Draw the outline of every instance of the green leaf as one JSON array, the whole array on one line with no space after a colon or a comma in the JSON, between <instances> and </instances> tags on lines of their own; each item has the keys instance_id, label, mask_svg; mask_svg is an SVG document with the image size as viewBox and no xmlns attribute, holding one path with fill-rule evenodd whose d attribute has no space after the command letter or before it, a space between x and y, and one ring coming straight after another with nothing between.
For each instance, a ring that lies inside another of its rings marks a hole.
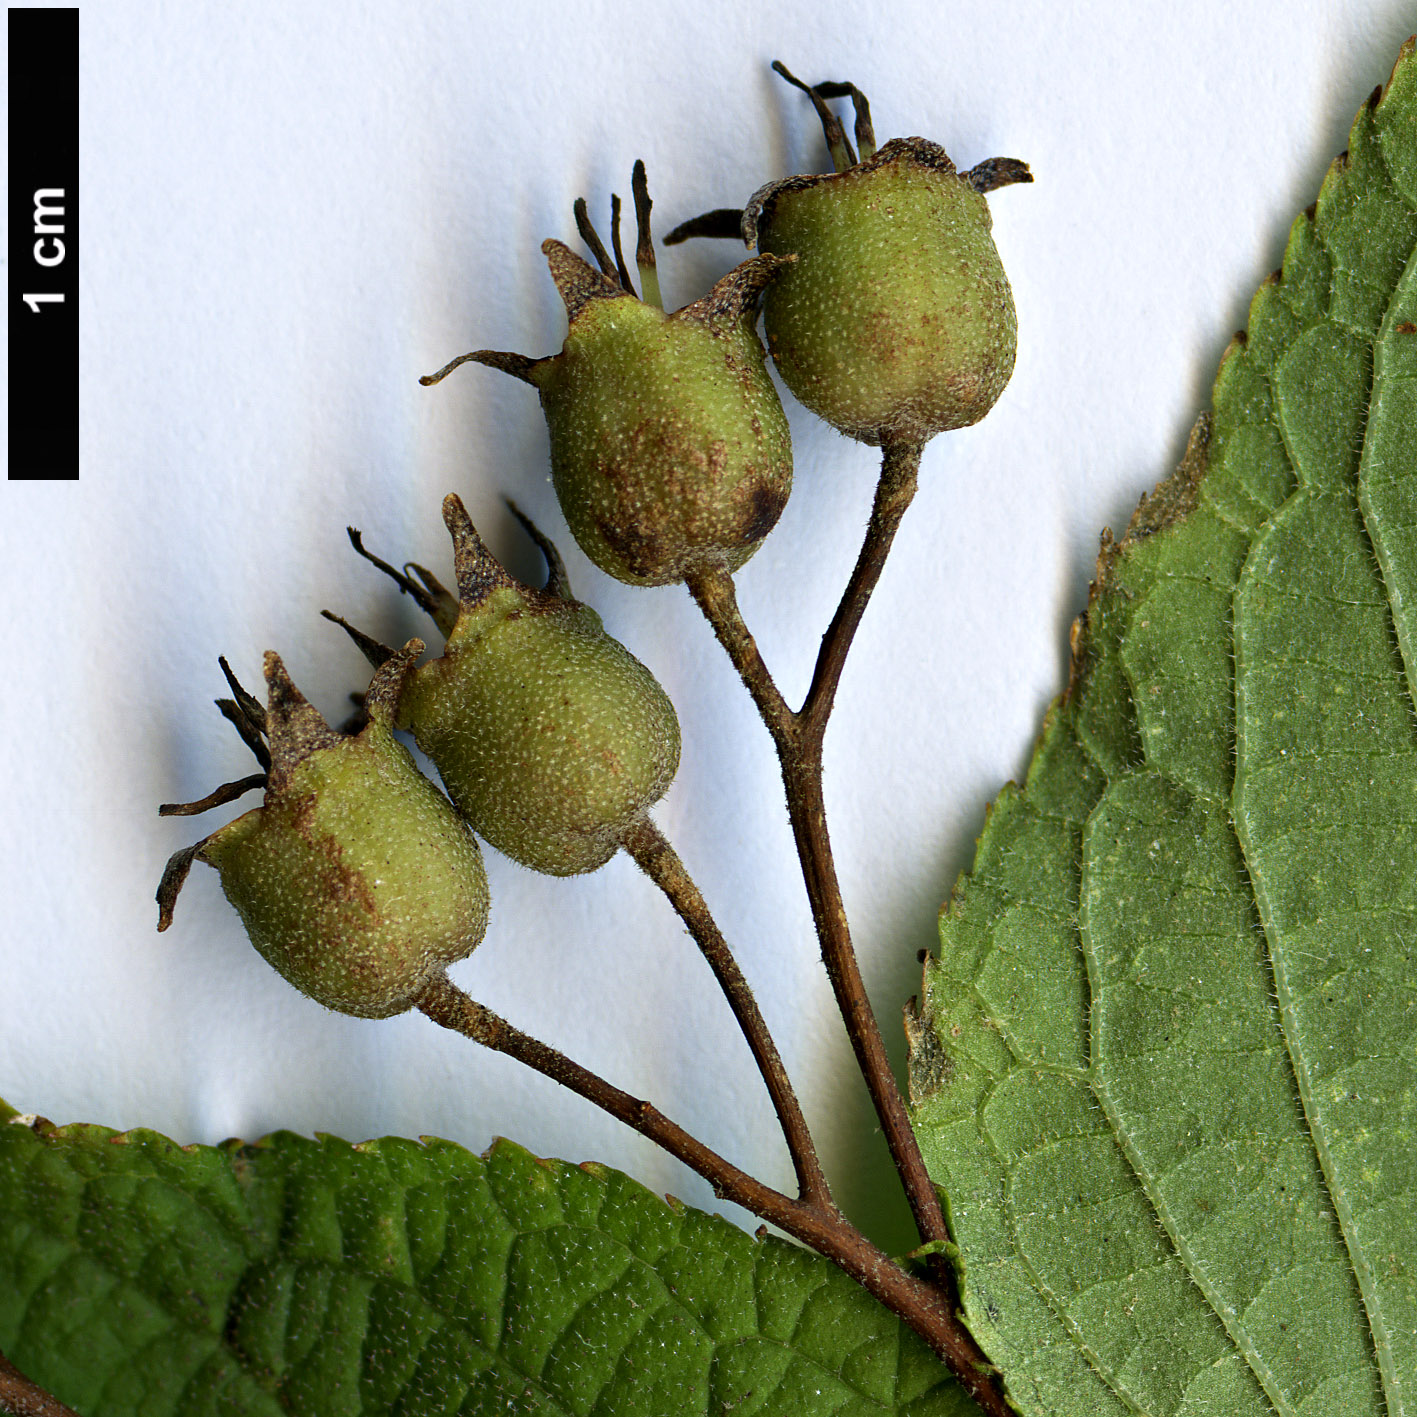
<instances>
[{"instance_id":1,"label":"green leaf","mask_svg":"<svg viewBox=\"0 0 1417 1417\"><path fill-rule=\"evenodd\" d=\"M1293 226L1282 271L1255 295L1247 333L1231 345L1182 467L1143 502L1121 544L1105 538L1093 595L1075 634L1071 683L1048 717L1024 787L1005 791L941 920L941 946L910 1024L913 1110L930 1170L949 1202L968 1323L1028 1414L1417 1415L1417 495L1417 61L1409 41L1384 95L1363 108L1315 206Z\"/></svg>"},{"instance_id":2,"label":"green leaf","mask_svg":"<svg viewBox=\"0 0 1417 1417\"><path fill-rule=\"evenodd\" d=\"M709 1414L960 1417L973 1408L924 1344L831 1264L779 1239L751 1237L721 1219L660 1199L611 1169L539 1160L507 1141L480 1158L448 1142L388 1139L357 1145L280 1133L256 1144L182 1148L155 1133L27 1124L0 1105L0 1350L85 1417L439 1416L443 1414Z\"/></svg>"}]
</instances>

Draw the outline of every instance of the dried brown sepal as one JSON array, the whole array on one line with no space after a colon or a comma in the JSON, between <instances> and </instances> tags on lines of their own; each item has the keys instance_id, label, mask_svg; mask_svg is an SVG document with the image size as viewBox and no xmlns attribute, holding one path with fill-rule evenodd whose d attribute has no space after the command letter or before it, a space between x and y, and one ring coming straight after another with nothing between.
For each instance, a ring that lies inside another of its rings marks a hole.
<instances>
[{"instance_id":1,"label":"dried brown sepal","mask_svg":"<svg viewBox=\"0 0 1417 1417\"><path fill-rule=\"evenodd\" d=\"M774 60L770 67L788 82L808 95L811 100L819 118L835 170L840 172L857 164L858 159L837 117L827 105L818 89L805 83L790 72L780 61Z\"/></svg>"},{"instance_id":2,"label":"dried brown sepal","mask_svg":"<svg viewBox=\"0 0 1417 1417\"><path fill-rule=\"evenodd\" d=\"M632 171L632 193L636 212L637 234L636 259L637 265L655 265L655 260L651 231L651 213L653 204L648 192L646 167L643 160L635 160Z\"/></svg>"},{"instance_id":3,"label":"dried brown sepal","mask_svg":"<svg viewBox=\"0 0 1417 1417\"><path fill-rule=\"evenodd\" d=\"M618 194L611 194L611 221L612 241L619 282L627 292L634 294L634 286L623 251L621 236L621 223L622 203Z\"/></svg>"},{"instance_id":4,"label":"dried brown sepal","mask_svg":"<svg viewBox=\"0 0 1417 1417\"><path fill-rule=\"evenodd\" d=\"M720 278L705 296L676 313L675 319L695 320L709 327L719 327L734 324L755 313L757 302L775 276L797 261L795 254L779 255L763 254L748 259Z\"/></svg>"},{"instance_id":5,"label":"dried brown sepal","mask_svg":"<svg viewBox=\"0 0 1417 1417\"><path fill-rule=\"evenodd\" d=\"M418 563L406 562L403 567L405 574L411 573L418 579L441 610L445 610L455 618L457 606L456 596L443 585L432 572ZM434 612L435 621L439 618L438 612Z\"/></svg>"},{"instance_id":6,"label":"dried brown sepal","mask_svg":"<svg viewBox=\"0 0 1417 1417\"><path fill-rule=\"evenodd\" d=\"M341 742L341 736L295 686L278 654L269 650L264 657L264 670L268 691L267 736L271 751L270 790L279 792L285 789L295 768L315 752Z\"/></svg>"},{"instance_id":7,"label":"dried brown sepal","mask_svg":"<svg viewBox=\"0 0 1417 1417\"><path fill-rule=\"evenodd\" d=\"M239 683L224 656L219 656L218 662L224 677L232 691L236 704L259 732L264 733L266 728L266 707Z\"/></svg>"},{"instance_id":8,"label":"dried brown sepal","mask_svg":"<svg viewBox=\"0 0 1417 1417\"><path fill-rule=\"evenodd\" d=\"M219 786L205 797L191 803L167 803L159 805L158 812L159 816L194 816L236 800L248 792L265 786L268 779L266 773L259 773Z\"/></svg>"},{"instance_id":9,"label":"dried brown sepal","mask_svg":"<svg viewBox=\"0 0 1417 1417\"><path fill-rule=\"evenodd\" d=\"M566 308L568 319L573 321L587 306L596 300L633 298L615 281L595 269L563 243L554 239L547 239L540 247L547 260L551 275ZM505 364L497 364L508 373L517 372ZM525 371L517 375L533 382ZM541 361L526 361L528 367ZM492 359L482 359L484 363L493 363ZM519 360L523 356L508 356Z\"/></svg>"},{"instance_id":10,"label":"dried brown sepal","mask_svg":"<svg viewBox=\"0 0 1417 1417\"><path fill-rule=\"evenodd\" d=\"M663 238L663 244L667 246L675 245L692 238L706 238L742 240L743 208L718 208L690 219L678 225Z\"/></svg>"},{"instance_id":11,"label":"dried brown sepal","mask_svg":"<svg viewBox=\"0 0 1417 1417\"><path fill-rule=\"evenodd\" d=\"M455 494L449 494L443 501L443 519L453 540L455 569L460 606L464 612L474 610L483 604L494 591L502 587L526 590L505 569L488 549L477 532L460 498Z\"/></svg>"},{"instance_id":12,"label":"dried brown sepal","mask_svg":"<svg viewBox=\"0 0 1417 1417\"><path fill-rule=\"evenodd\" d=\"M650 222L652 203L648 191L646 169L642 160L636 160L632 172L632 192L636 211L637 233L636 260L644 301L659 308L663 306L652 239Z\"/></svg>"},{"instance_id":13,"label":"dried brown sepal","mask_svg":"<svg viewBox=\"0 0 1417 1417\"><path fill-rule=\"evenodd\" d=\"M617 266L609 254L589 218L587 204L584 198L577 198L573 204L573 213L578 232L586 245L592 253L603 274L610 279L619 283Z\"/></svg>"},{"instance_id":14,"label":"dried brown sepal","mask_svg":"<svg viewBox=\"0 0 1417 1417\"><path fill-rule=\"evenodd\" d=\"M397 716L398 705L404 682L427 646L419 637L412 637L377 669L363 698L362 707L367 718L381 718L392 725Z\"/></svg>"},{"instance_id":15,"label":"dried brown sepal","mask_svg":"<svg viewBox=\"0 0 1417 1417\"><path fill-rule=\"evenodd\" d=\"M512 352L483 349L467 353L452 360L433 374L421 376L419 380L421 385L430 386L438 383L454 370L467 362L477 362L500 370L528 383L536 384L531 372L543 361Z\"/></svg>"},{"instance_id":16,"label":"dried brown sepal","mask_svg":"<svg viewBox=\"0 0 1417 1417\"><path fill-rule=\"evenodd\" d=\"M445 618L449 625L458 617L458 599L426 565L420 565L415 561L404 561L404 575L412 574L416 575L424 588L434 600L434 610L432 614L440 629Z\"/></svg>"},{"instance_id":17,"label":"dried brown sepal","mask_svg":"<svg viewBox=\"0 0 1417 1417\"><path fill-rule=\"evenodd\" d=\"M156 900L159 906L158 932L165 931L171 925L176 901L190 872L191 867L206 842L206 838L172 854L166 864L156 894Z\"/></svg>"},{"instance_id":18,"label":"dried brown sepal","mask_svg":"<svg viewBox=\"0 0 1417 1417\"><path fill-rule=\"evenodd\" d=\"M381 667L394 657L396 652L392 648L357 628L344 618L328 610L321 610L322 617L342 627L370 664L377 669Z\"/></svg>"},{"instance_id":19,"label":"dried brown sepal","mask_svg":"<svg viewBox=\"0 0 1417 1417\"><path fill-rule=\"evenodd\" d=\"M877 146L867 98L854 84L846 81L823 81L813 86L817 94L825 99L848 97L852 100L854 113L854 133L860 159L864 160L874 154Z\"/></svg>"},{"instance_id":20,"label":"dried brown sepal","mask_svg":"<svg viewBox=\"0 0 1417 1417\"><path fill-rule=\"evenodd\" d=\"M527 514L523 512L516 502L508 497L507 504L508 508L540 550L547 564L547 578L542 589L546 593L567 601L574 599L564 563L554 543L541 531Z\"/></svg>"},{"instance_id":21,"label":"dried brown sepal","mask_svg":"<svg viewBox=\"0 0 1417 1417\"><path fill-rule=\"evenodd\" d=\"M981 162L962 175L965 181L980 194L986 194L1008 185L1033 183L1034 179L1028 164L1019 159L996 157Z\"/></svg>"},{"instance_id":22,"label":"dried brown sepal","mask_svg":"<svg viewBox=\"0 0 1417 1417\"><path fill-rule=\"evenodd\" d=\"M419 607L441 624L440 611L446 612L447 607L437 593L428 587L421 576L416 580L386 561L368 551L364 545L361 532L353 527L347 527L347 533L351 543L358 554L379 569L399 586L401 592L410 596ZM443 596L451 600L447 592L443 590ZM456 609L454 604L453 611L454 618Z\"/></svg>"},{"instance_id":23,"label":"dried brown sepal","mask_svg":"<svg viewBox=\"0 0 1417 1417\"><path fill-rule=\"evenodd\" d=\"M270 771L270 756L263 737L263 730L253 723L241 705L234 700L221 698L214 701L220 713L232 725L265 771Z\"/></svg>"}]
</instances>

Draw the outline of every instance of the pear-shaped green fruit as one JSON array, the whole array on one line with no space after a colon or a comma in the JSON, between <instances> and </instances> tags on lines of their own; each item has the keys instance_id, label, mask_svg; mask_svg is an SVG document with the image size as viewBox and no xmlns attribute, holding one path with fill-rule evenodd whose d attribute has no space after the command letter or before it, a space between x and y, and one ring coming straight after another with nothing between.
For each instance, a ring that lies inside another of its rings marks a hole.
<instances>
[{"instance_id":1,"label":"pear-shaped green fruit","mask_svg":"<svg viewBox=\"0 0 1417 1417\"><path fill-rule=\"evenodd\" d=\"M777 521L791 489L791 436L754 327L757 289L784 263L760 261L729 274L708 297L671 315L628 296L590 300L573 313L562 353L533 367L529 375L539 390L549 430L553 481L566 520L579 545L596 564L620 580L638 584L668 584L705 570L734 571L747 561ZM579 259L564 247L551 247L552 268Z\"/></svg>"},{"instance_id":2,"label":"pear-shaped green fruit","mask_svg":"<svg viewBox=\"0 0 1417 1417\"><path fill-rule=\"evenodd\" d=\"M259 953L297 989L333 1010L363 1017L385 1017L411 1008L431 980L481 942L488 918L488 890L478 844L451 805L421 773L391 731L399 684L424 646L416 639L378 671L366 699L368 722L355 737L336 733L294 687L276 655L265 658L270 706L248 728L269 740L269 771L264 803L173 858L161 889L162 929L170 922L172 904L193 858L213 865Z\"/></svg>"},{"instance_id":3,"label":"pear-shaped green fruit","mask_svg":"<svg viewBox=\"0 0 1417 1417\"><path fill-rule=\"evenodd\" d=\"M544 591L525 586L504 570L483 544L458 497L449 496L443 514L454 541L458 593L456 600L419 567L420 585L379 562L435 616L448 639L443 654L413 670L402 690L398 719L436 766L451 799L477 834L519 863L554 876L594 871L617 851L627 830L668 789L678 765L681 738L674 708L651 672L605 632L597 612L569 598L559 557L543 540L553 574ZM361 637L362 646L374 657L386 652Z\"/></svg>"},{"instance_id":4,"label":"pear-shaped green fruit","mask_svg":"<svg viewBox=\"0 0 1417 1417\"><path fill-rule=\"evenodd\" d=\"M808 86L774 63L776 71L810 96L820 116L837 171L789 178L761 187L743 210L721 209L686 223L666 237L667 245L695 235L737 235L766 254L797 257L766 290L763 309L768 348L785 384L802 403L844 433L868 444L921 445L938 432L975 423L992 407L1012 373L1017 348L1013 297L992 237L992 219L983 194L1010 183L1032 181L1026 165L1014 159L991 159L961 174L940 146L921 138L894 139L877 150L866 99L852 84L833 82ZM825 100L848 96L855 102L857 154Z\"/></svg>"},{"instance_id":5,"label":"pear-shaped green fruit","mask_svg":"<svg viewBox=\"0 0 1417 1417\"><path fill-rule=\"evenodd\" d=\"M808 184L781 183L759 194L748 207L762 251L799 257L766 292L763 318L769 349L786 385L806 406L847 435L873 445L893 438L923 442L935 433L972 424L988 413L1010 378L1016 355L1016 319L1011 290L991 235L992 220L986 200L956 169L940 147L919 138L891 141L865 162Z\"/></svg>"},{"instance_id":6,"label":"pear-shaped green fruit","mask_svg":"<svg viewBox=\"0 0 1417 1417\"><path fill-rule=\"evenodd\" d=\"M561 354L538 360L485 349L464 357L509 371L538 388L549 429L552 477L566 521L585 554L610 575L631 584L667 584L707 572L731 572L745 563L777 521L791 489L792 465L789 429L755 329L759 296L789 260L766 254L746 262L720 280L706 296L672 314L634 295L628 272L597 271L560 242L547 241L542 248L568 312L569 328ZM641 209L641 275L653 270L641 169L637 168L637 204ZM578 205L583 230L599 244Z\"/></svg>"}]
</instances>

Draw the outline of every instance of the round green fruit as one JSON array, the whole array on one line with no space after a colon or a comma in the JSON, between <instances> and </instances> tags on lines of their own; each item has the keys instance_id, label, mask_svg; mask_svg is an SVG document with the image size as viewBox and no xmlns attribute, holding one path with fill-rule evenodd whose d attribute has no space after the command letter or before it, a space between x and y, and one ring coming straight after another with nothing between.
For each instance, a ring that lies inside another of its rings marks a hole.
<instances>
[{"instance_id":1,"label":"round green fruit","mask_svg":"<svg viewBox=\"0 0 1417 1417\"><path fill-rule=\"evenodd\" d=\"M752 198L743 221L764 252L798 257L766 291L763 314L769 349L785 384L801 402L845 434L872 445L891 440L923 442L935 433L976 423L994 404L1013 371L1016 351L1016 320L1011 290L991 235L992 222L987 202L937 145L918 138L890 141L871 157L841 172L773 184Z\"/></svg>"},{"instance_id":2,"label":"round green fruit","mask_svg":"<svg viewBox=\"0 0 1417 1417\"><path fill-rule=\"evenodd\" d=\"M572 318L562 353L531 369L549 427L553 482L571 533L593 562L621 581L638 584L668 584L705 570L734 571L747 561L777 521L790 492L792 473L790 432L755 330L756 303L711 296L671 315L630 297L590 300ZM725 280L750 285L741 274Z\"/></svg>"},{"instance_id":3,"label":"round green fruit","mask_svg":"<svg viewBox=\"0 0 1417 1417\"><path fill-rule=\"evenodd\" d=\"M369 721L355 737L336 733L294 687L276 655L266 656L270 703L258 727L269 742L270 765L264 803L173 858L179 879L164 881L163 926L191 859L214 865L258 952L298 990L330 1009L362 1017L385 1017L414 1007L426 986L451 963L467 956L484 937L488 914L487 882L478 844L450 803L422 774L392 733L392 714L400 683L423 646L417 639L377 672L366 701Z\"/></svg>"}]
</instances>

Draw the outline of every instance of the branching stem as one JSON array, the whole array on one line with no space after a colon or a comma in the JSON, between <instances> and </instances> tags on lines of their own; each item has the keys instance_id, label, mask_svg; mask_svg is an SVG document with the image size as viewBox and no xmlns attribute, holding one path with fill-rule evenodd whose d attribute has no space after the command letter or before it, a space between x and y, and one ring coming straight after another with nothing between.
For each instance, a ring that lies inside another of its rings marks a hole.
<instances>
[{"instance_id":1,"label":"branching stem","mask_svg":"<svg viewBox=\"0 0 1417 1417\"><path fill-rule=\"evenodd\" d=\"M776 686L739 611L731 577L726 573L703 573L689 580L688 587L738 670L772 736L779 756L790 818L824 962L851 1042L921 1235L926 1242L949 1238L942 1210L923 1163L856 960L830 846L822 787L822 755L825 730L848 652L901 521L916 491L921 444L895 441L884 444L881 472L869 525L848 585L821 643L811 686L801 709L793 713Z\"/></svg>"},{"instance_id":2,"label":"branching stem","mask_svg":"<svg viewBox=\"0 0 1417 1417\"><path fill-rule=\"evenodd\" d=\"M756 1062L780 1123L795 1169L800 1197L826 1210L834 1208L812 1137L773 1039L750 988L699 891L673 847L646 814L633 824L623 837L623 847L652 881L660 887L700 948L732 1010Z\"/></svg>"},{"instance_id":3,"label":"branching stem","mask_svg":"<svg viewBox=\"0 0 1417 1417\"><path fill-rule=\"evenodd\" d=\"M633 1097L548 1045L525 1034L453 985L445 976L437 976L418 1001L418 1008L436 1023L517 1060L575 1092L657 1144L709 1182L716 1195L743 1206L837 1264L885 1306L909 1323L945 1362L989 1417L1008 1417L1010 1410L992 1378L992 1369L954 1315L947 1295L890 1259L825 1202L785 1196L735 1166L670 1120L649 1102Z\"/></svg>"},{"instance_id":4,"label":"branching stem","mask_svg":"<svg viewBox=\"0 0 1417 1417\"><path fill-rule=\"evenodd\" d=\"M742 1171L646 1102L625 1092L549 1046L523 1033L439 975L417 1003L429 1019L521 1062L571 1090L645 1136L708 1181L716 1195L737 1203L834 1262L924 1338L989 1417L1006 1417L1010 1410L994 1371L959 1317L952 1272L940 1253L931 1255L928 1280L896 1263L846 1220L833 1203L800 1108L754 998L696 887L667 841L645 816L625 833L622 845L666 895L698 944L734 1011L773 1101L795 1166L799 1195L791 1198ZM871 519L851 577L821 644L810 688L800 710L792 711L775 683L737 606L733 581L727 572L703 572L688 578L687 586L743 679L777 748L790 818L825 966L844 1022L923 1241L949 1239L940 1201L928 1176L867 995L852 943L826 824L822 777L824 735L848 652L916 485L922 444L898 440L886 442Z\"/></svg>"},{"instance_id":5,"label":"branching stem","mask_svg":"<svg viewBox=\"0 0 1417 1417\"><path fill-rule=\"evenodd\" d=\"M850 579L820 647L811 685L800 710L792 711L776 685L739 610L731 575L705 572L688 580L688 587L738 671L772 737L778 753L789 814L822 956L843 1020L922 1239L927 1242L949 1239L941 1204L926 1169L860 973L833 860L825 812L822 768L825 731L849 649L916 487L922 445L916 441L888 440L883 445L881 471L869 525ZM957 1299L952 1273L941 1255L932 1256L932 1289L945 1313L957 1351L971 1355L961 1366L946 1357L962 1381L985 1360L953 1312ZM909 1312L897 1311L922 1332Z\"/></svg>"}]
</instances>

